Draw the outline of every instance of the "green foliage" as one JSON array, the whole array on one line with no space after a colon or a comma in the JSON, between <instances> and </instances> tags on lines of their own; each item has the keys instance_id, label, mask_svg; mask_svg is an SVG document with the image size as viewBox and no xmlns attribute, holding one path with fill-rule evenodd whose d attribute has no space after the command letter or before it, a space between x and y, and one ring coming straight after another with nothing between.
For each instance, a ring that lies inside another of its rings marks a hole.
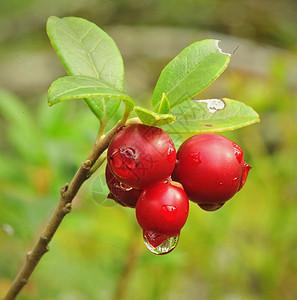
<instances>
[{"instance_id":1,"label":"green foliage","mask_svg":"<svg viewBox=\"0 0 297 300\"><path fill-rule=\"evenodd\" d=\"M102 30L94 24L81 18L69 17L61 19L56 17L50 17L47 24L47 32L52 44L69 75L81 75L94 77L105 81L118 90L123 91L124 79L124 69L121 55L113 40ZM103 97L97 99L84 99L92 111L101 121L103 117L111 117L120 105L120 101ZM102 115L102 108L107 112ZM111 100L112 105L108 105ZM111 112L107 110L111 107ZM109 119L103 119L104 122Z\"/></svg>"},{"instance_id":2,"label":"green foliage","mask_svg":"<svg viewBox=\"0 0 297 300\"><path fill-rule=\"evenodd\" d=\"M153 95L152 102L155 112L138 106L135 107L135 113L144 124L155 126L167 125L164 129L171 133L191 133L220 131L236 129L259 121L259 117L252 109L237 101L225 100L216 100L223 102L224 108L212 111L207 110L202 103L210 100L200 100L200 103L194 101L183 103L200 92L218 77L228 65L231 55L222 52L218 45L219 41L210 39L194 43L186 48L165 67L158 80ZM80 18L68 18L60 19L56 17L50 17L47 26L47 31L53 46L70 76L58 79L51 86L48 92L48 104L52 105L65 100L84 98L89 107L98 118L105 123L113 117L119 107L119 101L122 99L131 113L135 105L134 100L123 92L123 82L124 74L121 56L113 40L96 25ZM175 121L175 124L168 126Z\"/></svg>"},{"instance_id":3,"label":"green foliage","mask_svg":"<svg viewBox=\"0 0 297 300\"><path fill-rule=\"evenodd\" d=\"M158 109L158 113L161 114L165 114L169 113L170 109L170 103L168 99L165 94L164 92L162 95L162 98Z\"/></svg>"},{"instance_id":4,"label":"green foliage","mask_svg":"<svg viewBox=\"0 0 297 300\"><path fill-rule=\"evenodd\" d=\"M175 121L176 117L170 114L159 114L144 108L137 106L135 108L135 112L143 124L153 126L160 126L173 123Z\"/></svg>"},{"instance_id":5,"label":"green foliage","mask_svg":"<svg viewBox=\"0 0 297 300\"><path fill-rule=\"evenodd\" d=\"M185 133L188 134L195 134L207 132L218 132L236 129L259 122L259 115L250 107L241 102L224 98L222 99L192 100L185 102L178 106L171 109L171 112L176 116L177 121L172 124L162 127L166 132L173 134Z\"/></svg>"},{"instance_id":6,"label":"green foliage","mask_svg":"<svg viewBox=\"0 0 297 300\"><path fill-rule=\"evenodd\" d=\"M152 102L153 107L158 111L162 98L162 94L165 93L169 101L171 107L178 105L187 100L201 91L217 78L224 70L228 65L230 58L229 54L222 53L218 46L218 41L214 40L204 40L195 43L187 47L166 66L162 72L157 82L154 92Z\"/></svg>"},{"instance_id":7,"label":"green foliage","mask_svg":"<svg viewBox=\"0 0 297 300\"><path fill-rule=\"evenodd\" d=\"M126 106L132 111L135 104L134 100L123 92L117 90L102 80L93 77L85 76L69 76L60 78L53 83L50 88L48 92L48 102L50 106L58 103L65 100L84 98L96 97L93 103L95 105L101 120L109 120L113 116L116 111L118 107L116 100L121 99L125 102ZM115 106L110 103L110 107L109 111L107 106L103 107L99 97L109 99L109 101L116 101ZM111 110L115 107L115 111Z\"/></svg>"}]
</instances>

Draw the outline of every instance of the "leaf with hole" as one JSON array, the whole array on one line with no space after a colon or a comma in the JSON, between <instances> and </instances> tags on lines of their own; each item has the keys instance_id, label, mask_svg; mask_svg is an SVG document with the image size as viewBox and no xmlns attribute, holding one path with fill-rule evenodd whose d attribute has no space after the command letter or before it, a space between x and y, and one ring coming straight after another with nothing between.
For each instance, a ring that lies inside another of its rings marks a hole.
<instances>
[{"instance_id":1,"label":"leaf with hole","mask_svg":"<svg viewBox=\"0 0 297 300\"><path fill-rule=\"evenodd\" d=\"M192 100L187 101L180 105L173 108L169 111L176 116L176 121L172 124L166 125L161 128L172 134L186 133L184 134L194 134L208 132L219 132L232 130L259 122L259 115L250 107L239 101L224 98L222 99Z\"/></svg>"},{"instance_id":2,"label":"leaf with hole","mask_svg":"<svg viewBox=\"0 0 297 300\"><path fill-rule=\"evenodd\" d=\"M226 68L230 60L230 55L222 52L218 45L218 41L210 39L196 42L186 48L169 63L163 70L156 84L153 95L152 104L155 111L158 111L162 98L164 92L169 101L171 108L176 106L189 99L204 89L220 75Z\"/></svg>"}]
</instances>

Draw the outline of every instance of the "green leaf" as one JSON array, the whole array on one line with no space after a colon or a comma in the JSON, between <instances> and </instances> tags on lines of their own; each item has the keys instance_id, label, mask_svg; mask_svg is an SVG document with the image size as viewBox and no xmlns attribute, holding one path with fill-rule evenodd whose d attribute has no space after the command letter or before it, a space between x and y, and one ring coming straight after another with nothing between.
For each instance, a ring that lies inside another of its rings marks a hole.
<instances>
[{"instance_id":1,"label":"green leaf","mask_svg":"<svg viewBox=\"0 0 297 300\"><path fill-rule=\"evenodd\" d=\"M97 116L99 120L106 121L110 120L115 114L117 111L121 102L120 99L104 97L97 98L91 97L93 98L83 98L93 113Z\"/></svg>"},{"instance_id":2,"label":"green leaf","mask_svg":"<svg viewBox=\"0 0 297 300\"><path fill-rule=\"evenodd\" d=\"M50 40L62 63L69 75L79 75L95 77L105 81L118 90L123 91L124 87L124 69L122 57L113 39L95 24L84 19L75 17L68 17L61 19L53 16L48 19L47 28L47 32ZM111 118L120 105L120 101L111 100L108 98L102 98L98 99L84 99L90 108L101 121L102 117Z\"/></svg>"},{"instance_id":3,"label":"green leaf","mask_svg":"<svg viewBox=\"0 0 297 300\"><path fill-rule=\"evenodd\" d=\"M168 99L165 94L164 92L162 95L162 98L158 109L158 113L161 114L168 114L170 110L170 104Z\"/></svg>"},{"instance_id":4,"label":"green leaf","mask_svg":"<svg viewBox=\"0 0 297 300\"><path fill-rule=\"evenodd\" d=\"M218 41L210 39L193 43L193 44L186 48L178 55L163 69L155 87L153 95L152 104L156 112L162 99L162 94L165 93L170 103L171 108L187 100L201 91L217 78L224 70L227 66L230 60L230 55L222 52L218 45Z\"/></svg>"},{"instance_id":5,"label":"green leaf","mask_svg":"<svg viewBox=\"0 0 297 300\"><path fill-rule=\"evenodd\" d=\"M116 89L109 85L105 82L99 79L91 77L85 76L68 76L57 79L53 82L48 92L48 103L50 106L58 103L62 101L74 99L96 97L101 97L110 99L111 101L120 99L124 101L127 107L132 111L135 104L134 100L129 96L123 92ZM94 98L94 105L97 105L97 100L99 108L102 104L99 98ZM100 113L104 114L105 112L99 109ZM103 115L99 117L105 118L105 116Z\"/></svg>"},{"instance_id":6,"label":"green leaf","mask_svg":"<svg viewBox=\"0 0 297 300\"><path fill-rule=\"evenodd\" d=\"M206 132L218 132L232 130L246 126L260 121L259 116L252 108L239 101L224 98L222 99L194 100L188 101L170 110L176 117L176 121L172 124L162 127L166 132L173 134L185 133L186 134L194 134Z\"/></svg>"},{"instance_id":7,"label":"green leaf","mask_svg":"<svg viewBox=\"0 0 297 300\"><path fill-rule=\"evenodd\" d=\"M143 124L153 126L160 126L173 123L175 120L176 119L174 115L170 114L159 114L144 108L137 106L135 106L134 110L136 111L135 112Z\"/></svg>"}]
</instances>

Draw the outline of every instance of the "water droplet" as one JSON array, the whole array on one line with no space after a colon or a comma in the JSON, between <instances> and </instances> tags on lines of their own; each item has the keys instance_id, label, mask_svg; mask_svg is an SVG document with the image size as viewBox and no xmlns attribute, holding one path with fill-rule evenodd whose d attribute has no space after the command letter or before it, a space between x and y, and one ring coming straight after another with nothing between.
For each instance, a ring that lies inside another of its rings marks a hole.
<instances>
[{"instance_id":1,"label":"water droplet","mask_svg":"<svg viewBox=\"0 0 297 300\"><path fill-rule=\"evenodd\" d=\"M234 179L233 177L232 183L233 185L237 185L239 181L239 180L236 176Z\"/></svg>"},{"instance_id":2,"label":"water droplet","mask_svg":"<svg viewBox=\"0 0 297 300\"><path fill-rule=\"evenodd\" d=\"M162 214L165 218L167 221L171 221L175 220L176 216L177 210L176 206L172 205L163 205L162 208Z\"/></svg>"},{"instance_id":3,"label":"water droplet","mask_svg":"<svg viewBox=\"0 0 297 300\"><path fill-rule=\"evenodd\" d=\"M214 211L219 209L220 208L224 205L224 203L221 203L217 204L198 204L200 208L201 208L206 211Z\"/></svg>"},{"instance_id":4,"label":"water droplet","mask_svg":"<svg viewBox=\"0 0 297 300\"><path fill-rule=\"evenodd\" d=\"M244 167L243 165L244 169L242 175L240 184L238 190L238 191L243 187L245 183L250 170L253 168L251 167L245 162L244 163Z\"/></svg>"},{"instance_id":5,"label":"water droplet","mask_svg":"<svg viewBox=\"0 0 297 300\"><path fill-rule=\"evenodd\" d=\"M239 165L242 161L243 157L243 152L240 146L235 143L232 144L234 150L235 156L239 163Z\"/></svg>"},{"instance_id":6,"label":"water droplet","mask_svg":"<svg viewBox=\"0 0 297 300\"><path fill-rule=\"evenodd\" d=\"M120 182L120 188L125 191L129 191L133 189L133 188L129 186L124 184L125 183Z\"/></svg>"},{"instance_id":7,"label":"water droplet","mask_svg":"<svg viewBox=\"0 0 297 300\"><path fill-rule=\"evenodd\" d=\"M219 110L220 110L224 109L226 105L224 101L221 99L209 99L205 100L195 100L196 102L201 103L205 103L207 106L208 111L213 114Z\"/></svg>"},{"instance_id":8,"label":"water droplet","mask_svg":"<svg viewBox=\"0 0 297 300\"><path fill-rule=\"evenodd\" d=\"M174 144L173 146L170 142L168 148L168 152L167 161L170 162L174 162L176 159L176 151L174 147Z\"/></svg>"},{"instance_id":9,"label":"water droplet","mask_svg":"<svg viewBox=\"0 0 297 300\"><path fill-rule=\"evenodd\" d=\"M175 236L169 237L166 236L168 235L157 233L158 232L146 231L144 229L143 233L144 243L148 250L153 253L159 255L163 255L168 253L172 251L176 246L178 242L179 238L179 234Z\"/></svg>"},{"instance_id":10,"label":"water droplet","mask_svg":"<svg viewBox=\"0 0 297 300\"><path fill-rule=\"evenodd\" d=\"M218 187L219 189L223 189L224 187L224 186L223 182L218 182Z\"/></svg>"},{"instance_id":11,"label":"water droplet","mask_svg":"<svg viewBox=\"0 0 297 300\"><path fill-rule=\"evenodd\" d=\"M127 147L125 148L120 148L116 149L110 157L110 160L113 168L117 170L117 174L120 176L126 177L128 173L130 175L130 171L136 168L136 158L135 149L133 148Z\"/></svg>"},{"instance_id":12,"label":"water droplet","mask_svg":"<svg viewBox=\"0 0 297 300\"><path fill-rule=\"evenodd\" d=\"M200 152L196 153L191 153L190 155L192 159L193 163L195 163L195 165L199 165L201 163Z\"/></svg>"}]
</instances>

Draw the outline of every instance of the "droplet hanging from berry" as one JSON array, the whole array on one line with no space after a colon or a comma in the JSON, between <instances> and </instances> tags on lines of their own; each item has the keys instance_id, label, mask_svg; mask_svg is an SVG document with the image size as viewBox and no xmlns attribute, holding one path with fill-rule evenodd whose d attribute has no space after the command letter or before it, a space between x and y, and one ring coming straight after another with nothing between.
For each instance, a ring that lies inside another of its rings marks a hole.
<instances>
[{"instance_id":1,"label":"droplet hanging from berry","mask_svg":"<svg viewBox=\"0 0 297 300\"><path fill-rule=\"evenodd\" d=\"M147 248L154 254L167 254L175 248L177 244L181 229L185 224L188 216L189 208L189 202L186 194L181 187L177 186L175 182L171 181L144 190L141 194L137 201L136 208L136 214L137 220L143 231L144 242Z\"/></svg>"},{"instance_id":2,"label":"droplet hanging from berry","mask_svg":"<svg viewBox=\"0 0 297 300\"><path fill-rule=\"evenodd\" d=\"M179 239L179 235L177 235L170 237L166 237L165 235L152 232L150 232L145 230L144 229L143 234L144 243L148 250L154 254L160 255L164 255L169 253L173 250L174 250L177 244Z\"/></svg>"}]
</instances>

